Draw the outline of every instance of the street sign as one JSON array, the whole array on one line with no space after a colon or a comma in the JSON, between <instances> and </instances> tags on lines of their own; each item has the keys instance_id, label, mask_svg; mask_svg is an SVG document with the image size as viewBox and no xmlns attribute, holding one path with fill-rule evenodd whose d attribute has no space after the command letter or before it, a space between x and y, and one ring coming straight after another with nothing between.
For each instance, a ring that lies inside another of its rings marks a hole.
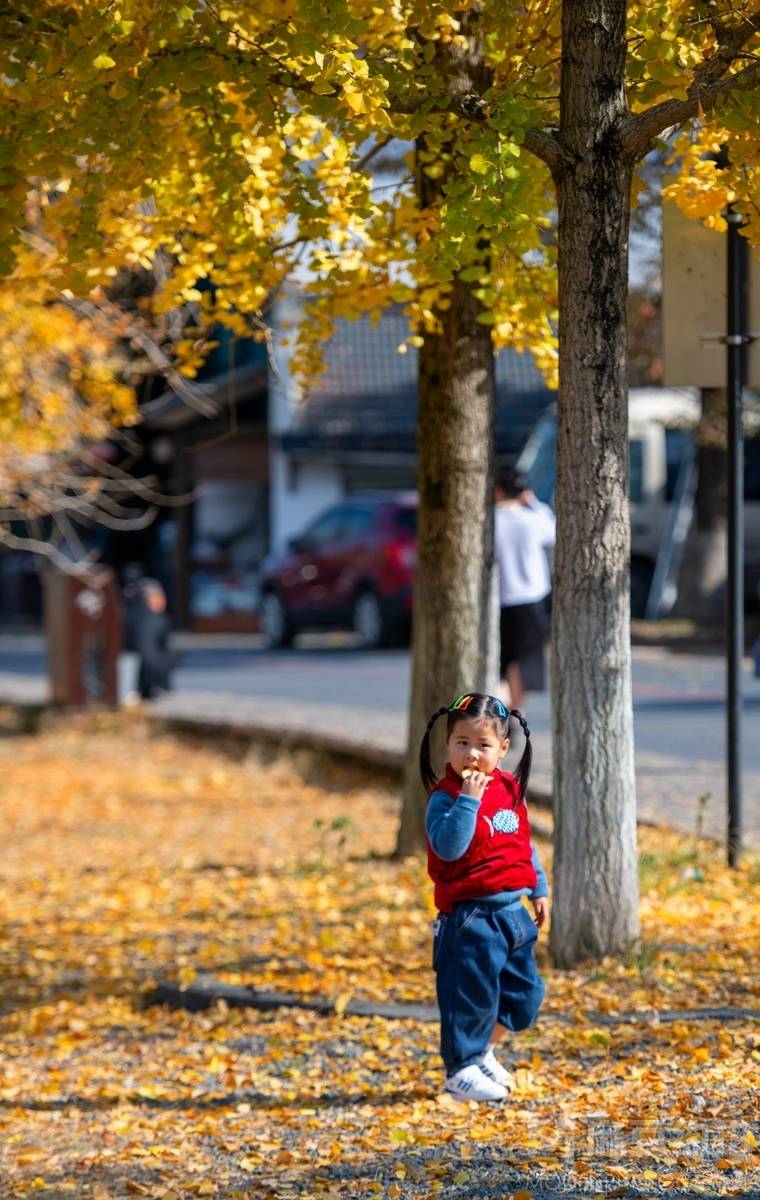
<instances>
[{"instance_id":1,"label":"street sign","mask_svg":"<svg viewBox=\"0 0 760 1200\"><path fill-rule=\"evenodd\" d=\"M726 232L707 229L700 222L685 216L673 201L663 201L663 324L664 382L666 386L725 387L727 383L725 345L727 290ZM748 333L760 333L760 264L751 252L748 256L749 283L748 296ZM760 388L760 340L747 347L745 386Z\"/></svg>"}]
</instances>

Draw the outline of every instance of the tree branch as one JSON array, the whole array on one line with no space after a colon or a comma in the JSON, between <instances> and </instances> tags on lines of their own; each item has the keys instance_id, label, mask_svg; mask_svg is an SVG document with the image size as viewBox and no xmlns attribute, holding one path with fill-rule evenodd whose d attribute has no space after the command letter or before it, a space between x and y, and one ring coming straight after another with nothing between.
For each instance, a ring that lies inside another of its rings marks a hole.
<instances>
[{"instance_id":1,"label":"tree branch","mask_svg":"<svg viewBox=\"0 0 760 1200\"><path fill-rule=\"evenodd\" d=\"M0 523L0 543L10 548L26 551L47 559L62 571L78 577L93 586L104 586L110 577L108 569L98 565L91 550L83 559L74 562L58 549L54 544L30 537L17 536L9 529Z\"/></svg>"},{"instance_id":2,"label":"tree branch","mask_svg":"<svg viewBox=\"0 0 760 1200\"><path fill-rule=\"evenodd\" d=\"M390 134L380 140L357 161L355 165L355 170L360 171L364 170L375 157L385 149L394 138L394 134Z\"/></svg>"},{"instance_id":3,"label":"tree branch","mask_svg":"<svg viewBox=\"0 0 760 1200\"><path fill-rule=\"evenodd\" d=\"M626 119L621 127L621 141L624 155L631 162L635 162L646 154L654 141L664 130L679 125L703 112L711 111L720 96L749 85L756 86L760 79L760 62L754 61L742 69L730 75L726 74L740 56L742 49L752 36L760 31L760 9L730 31L722 27L718 32L718 48L715 54L703 61L696 71L686 100L666 100Z\"/></svg>"},{"instance_id":4,"label":"tree branch","mask_svg":"<svg viewBox=\"0 0 760 1200\"><path fill-rule=\"evenodd\" d=\"M555 176L570 163L571 157L563 145L557 133L546 129L531 128L527 132L523 143L524 147L546 164Z\"/></svg>"},{"instance_id":5,"label":"tree branch","mask_svg":"<svg viewBox=\"0 0 760 1200\"><path fill-rule=\"evenodd\" d=\"M181 375L173 365L169 357L141 326L124 311L108 301L103 301L98 304L61 293L60 301L75 312L93 319L104 316L107 310L116 315L126 335L143 350L152 364L166 380L169 386L187 405L206 417L216 416L219 408L207 395L202 385Z\"/></svg>"}]
</instances>

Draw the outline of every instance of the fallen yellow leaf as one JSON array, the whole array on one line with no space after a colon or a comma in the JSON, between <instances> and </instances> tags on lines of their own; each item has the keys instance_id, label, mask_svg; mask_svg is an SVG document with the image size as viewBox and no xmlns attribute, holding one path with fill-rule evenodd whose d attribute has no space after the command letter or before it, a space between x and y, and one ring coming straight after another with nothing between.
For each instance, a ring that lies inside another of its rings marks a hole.
<instances>
[{"instance_id":1,"label":"fallen yellow leaf","mask_svg":"<svg viewBox=\"0 0 760 1200\"><path fill-rule=\"evenodd\" d=\"M348 1004L352 998L353 994L353 991L348 991L340 994L335 1000L334 1009L336 1015L341 1016L344 1014Z\"/></svg>"}]
</instances>

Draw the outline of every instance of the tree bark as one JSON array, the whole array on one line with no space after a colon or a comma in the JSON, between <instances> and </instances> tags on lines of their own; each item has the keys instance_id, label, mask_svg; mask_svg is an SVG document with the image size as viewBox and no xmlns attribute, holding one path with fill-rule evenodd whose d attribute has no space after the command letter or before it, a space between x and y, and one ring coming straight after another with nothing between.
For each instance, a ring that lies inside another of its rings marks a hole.
<instances>
[{"instance_id":1,"label":"tree bark","mask_svg":"<svg viewBox=\"0 0 760 1200\"><path fill-rule=\"evenodd\" d=\"M396 851L398 855L416 851L424 841L424 796L417 759L419 745L431 714L459 693L486 686L482 626L486 618L493 554L492 496L493 492L493 358L489 328L476 322L480 307L468 285L456 282L440 334L427 335L420 354L418 440L418 473L419 507L417 538L417 565L412 645L412 681L409 727L409 751L405 773L402 815ZM436 740L440 758L441 738Z\"/></svg>"},{"instance_id":2,"label":"tree bark","mask_svg":"<svg viewBox=\"0 0 760 1200\"><path fill-rule=\"evenodd\" d=\"M627 275L631 166L620 145L620 128L628 113L625 91L626 0L564 0L559 142L564 149L563 162L555 171L558 200L560 382L556 503L558 523L553 610L552 724L553 734L555 830L554 889L551 948L556 964L567 967L580 959L624 952L638 937L636 819L630 667L627 367Z\"/></svg>"},{"instance_id":3,"label":"tree bark","mask_svg":"<svg viewBox=\"0 0 760 1200\"><path fill-rule=\"evenodd\" d=\"M678 594L672 615L705 623L722 621L724 610L727 561L727 459L725 429L726 421L726 400L724 388L702 389L702 408L697 432L697 483L694 513L678 578Z\"/></svg>"},{"instance_id":4,"label":"tree bark","mask_svg":"<svg viewBox=\"0 0 760 1200\"><path fill-rule=\"evenodd\" d=\"M418 397L418 481L419 503L408 751L396 855L415 853L424 843L425 796L419 776L418 749L431 713L467 689L492 690L496 683L494 647L491 639L493 584L493 481L494 370L490 328L477 320L483 308L473 293L473 286L455 277L447 308L439 310L440 332L425 334L419 362ZM461 31L468 39L467 47L436 43L437 64L449 80L452 96L482 95L489 82L485 68L477 5L462 17ZM418 154L417 189L420 208L437 207L445 193L445 180L452 170L468 168L450 164L437 180L426 174ZM443 768L441 728L436 729L437 760Z\"/></svg>"}]
</instances>

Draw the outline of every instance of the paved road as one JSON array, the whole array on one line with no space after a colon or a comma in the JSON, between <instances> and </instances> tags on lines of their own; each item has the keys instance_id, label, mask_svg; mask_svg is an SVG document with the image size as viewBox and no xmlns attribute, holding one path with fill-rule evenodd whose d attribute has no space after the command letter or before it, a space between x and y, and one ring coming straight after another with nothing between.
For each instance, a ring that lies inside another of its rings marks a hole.
<instances>
[{"instance_id":1,"label":"paved road","mask_svg":"<svg viewBox=\"0 0 760 1200\"><path fill-rule=\"evenodd\" d=\"M336 638L328 645L316 639L298 649L273 653L258 649L253 638L236 642L188 637L180 640L184 649L174 692L159 703L162 710L221 718L225 713L236 712L239 718L260 718L274 727L284 720L326 732L353 731L361 741L400 751L404 742L409 684L409 655L404 651L365 653ZM633 673L636 758L640 816L658 820L666 810L668 822L693 831L699 794L710 793L707 827L718 837L723 830L725 722L723 693L725 673L720 656L679 654L649 647L633 649ZM743 762L748 833L760 845L760 685L747 666L744 677L745 695ZM0 638L0 694L10 678L39 692L45 667L44 649L38 638ZM527 708L536 750L535 783L548 790L551 776L550 716L548 694L530 695Z\"/></svg>"}]
</instances>

